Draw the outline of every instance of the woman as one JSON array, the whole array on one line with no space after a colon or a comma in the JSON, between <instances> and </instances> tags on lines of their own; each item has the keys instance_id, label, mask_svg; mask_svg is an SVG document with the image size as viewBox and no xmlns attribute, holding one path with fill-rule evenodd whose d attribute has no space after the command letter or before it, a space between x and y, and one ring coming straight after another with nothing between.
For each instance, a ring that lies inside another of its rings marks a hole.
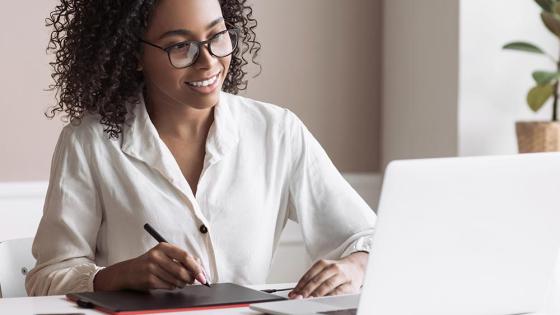
<instances>
[{"instance_id":1,"label":"woman","mask_svg":"<svg viewBox=\"0 0 560 315\"><path fill-rule=\"evenodd\" d=\"M53 29L50 48L57 51L53 77L58 94L58 103L51 113L64 112L71 122L62 131L54 154L44 213L33 246L37 264L25 280L29 295L60 294L78 291L163 288L171 289L193 283L234 282L241 284L264 283L282 230L288 218L299 222L308 252L318 260L303 276L289 296L295 298L357 292L363 280L375 219L374 213L343 179L320 146L296 116L285 109L234 95L246 86L244 66L247 54L254 59L260 47L254 33L256 22L245 0L113 0L103 1L63 0L49 18ZM170 242L157 244L142 228L148 222Z\"/></svg>"}]
</instances>

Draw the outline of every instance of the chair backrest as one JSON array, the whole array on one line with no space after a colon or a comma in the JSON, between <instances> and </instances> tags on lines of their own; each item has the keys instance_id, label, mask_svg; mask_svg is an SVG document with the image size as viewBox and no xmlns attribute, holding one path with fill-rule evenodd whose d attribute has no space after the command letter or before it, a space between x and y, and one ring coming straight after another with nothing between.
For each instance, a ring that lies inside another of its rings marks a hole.
<instances>
[{"instance_id":1,"label":"chair backrest","mask_svg":"<svg viewBox=\"0 0 560 315\"><path fill-rule=\"evenodd\" d=\"M31 248L32 248L33 238L24 238L20 239L9 240L0 242L0 297L4 298L11 297L22 297L27 296L25 288L25 279L27 272L33 268L35 264L35 259L32 255Z\"/></svg>"}]
</instances>

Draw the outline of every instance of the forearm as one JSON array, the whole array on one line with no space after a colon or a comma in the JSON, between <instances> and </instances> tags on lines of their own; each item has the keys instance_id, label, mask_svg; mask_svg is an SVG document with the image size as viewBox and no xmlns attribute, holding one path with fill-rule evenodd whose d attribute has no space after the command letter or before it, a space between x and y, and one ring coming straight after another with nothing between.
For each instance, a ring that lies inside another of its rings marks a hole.
<instances>
[{"instance_id":1,"label":"forearm","mask_svg":"<svg viewBox=\"0 0 560 315\"><path fill-rule=\"evenodd\" d=\"M93 280L93 291L112 291L119 290L123 289L127 287L125 278L127 261L124 261L119 263L109 266L98 272L95 276Z\"/></svg>"}]
</instances>

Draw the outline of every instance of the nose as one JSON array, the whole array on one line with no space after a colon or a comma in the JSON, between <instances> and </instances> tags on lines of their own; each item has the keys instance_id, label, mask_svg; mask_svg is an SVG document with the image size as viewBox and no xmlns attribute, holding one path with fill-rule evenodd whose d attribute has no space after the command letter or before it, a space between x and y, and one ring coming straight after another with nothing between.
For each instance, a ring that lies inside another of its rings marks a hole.
<instances>
[{"instance_id":1,"label":"nose","mask_svg":"<svg viewBox=\"0 0 560 315\"><path fill-rule=\"evenodd\" d=\"M217 57L213 56L210 52L208 44L203 44L205 45L201 45L199 55L195 65L198 69L207 69L212 68L212 67L217 61Z\"/></svg>"}]
</instances>

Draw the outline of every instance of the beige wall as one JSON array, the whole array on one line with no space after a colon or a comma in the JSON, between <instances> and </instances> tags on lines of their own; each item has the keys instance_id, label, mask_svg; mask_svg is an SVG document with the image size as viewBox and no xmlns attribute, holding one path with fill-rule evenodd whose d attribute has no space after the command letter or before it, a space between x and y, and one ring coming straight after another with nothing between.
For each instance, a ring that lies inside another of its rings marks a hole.
<instances>
[{"instance_id":1,"label":"beige wall","mask_svg":"<svg viewBox=\"0 0 560 315\"><path fill-rule=\"evenodd\" d=\"M261 76L251 82L247 95L290 108L301 117L323 145L335 163L344 172L369 172L378 170L379 156L379 142L381 22L381 0L290 0L284 1L258 0L254 6L259 23L258 35L264 46L260 59L264 70ZM44 25L45 18L54 6L56 0L28 1L7 1L0 12L0 41L2 49L0 60L0 109L0 181L46 180L55 143L62 125L59 118L47 120L42 113L54 102L52 93L45 91L50 83L50 69L45 51L49 34Z\"/></svg>"},{"instance_id":2,"label":"beige wall","mask_svg":"<svg viewBox=\"0 0 560 315\"><path fill-rule=\"evenodd\" d=\"M50 68L45 51L49 35L45 26L45 19L55 2L54 0L26 1L10 1L3 4L0 13L0 130L0 181L29 180L47 179L51 157L61 125L60 120L49 120L45 118L44 113L49 105L53 104L52 93L46 91L50 82Z\"/></svg>"},{"instance_id":3,"label":"beige wall","mask_svg":"<svg viewBox=\"0 0 560 315\"><path fill-rule=\"evenodd\" d=\"M458 152L458 113L459 43L459 0L425 0L421 1L399 0L390 0L384 2L383 70L382 165L396 159L456 156Z\"/></svg>"},{"instance_id":4,"label":"beige wall","mask_svg":"<svg viewBox=\"0 0 560 315\"><path fill-rule=\"evenodd\" d=\"M262 74L252 81L247 92L249 96L290 108L299 116L318 139L339 169L348 172L374 172L379 170L380 148L382 0L253 0L256 16L259 20L259 36L263 46L260 58L263 69Z\"/></svg>"}]
</instances>

